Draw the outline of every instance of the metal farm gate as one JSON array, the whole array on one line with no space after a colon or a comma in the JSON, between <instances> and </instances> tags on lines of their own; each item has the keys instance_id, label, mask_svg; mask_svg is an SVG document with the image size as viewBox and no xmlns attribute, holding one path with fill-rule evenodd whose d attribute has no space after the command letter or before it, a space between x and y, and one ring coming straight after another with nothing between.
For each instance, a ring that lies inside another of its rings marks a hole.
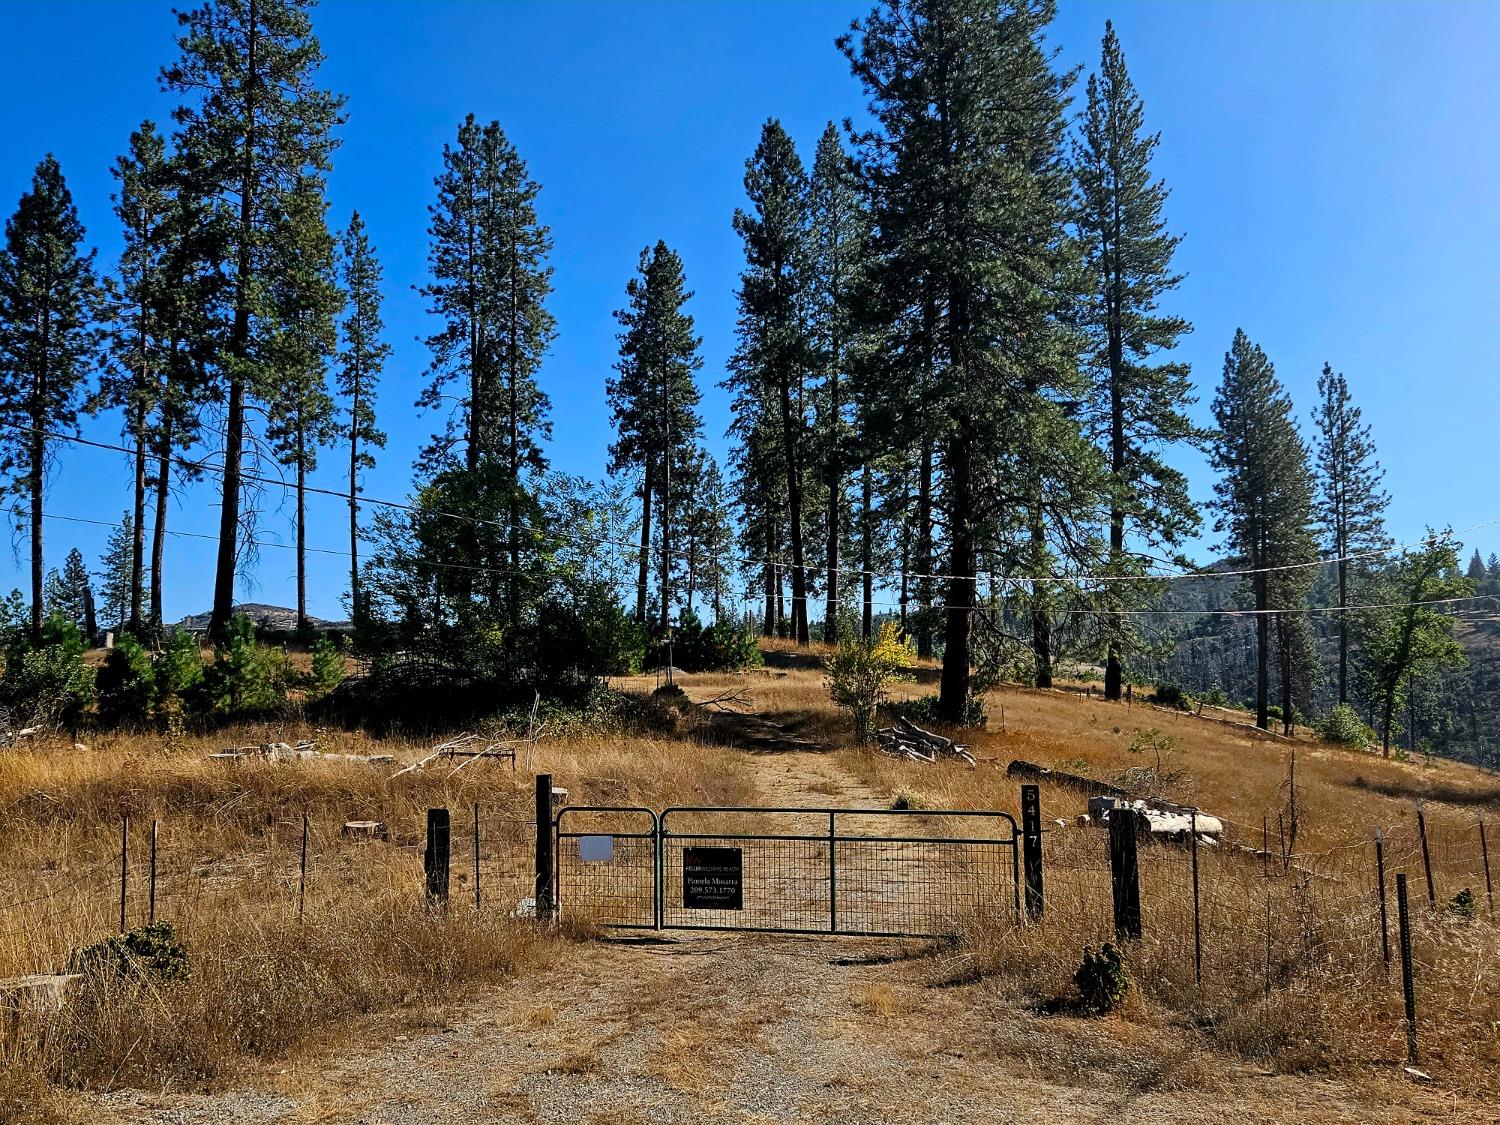
<instances>
[{"instance_id":1,"label":"metal farm gate","mask_svg":"<svg viewBox=\"0 0 1500 1125\"><path fill-rule=\"evenodd\" d=\"M603 926L646 929L701 929L885 937L932 937L956 932L971 918L1021 913L1019 834L1010 814L991 811L738 807L673 807L658 813L644 807L568 806L554 818L554 900L563 915L577 915Z\"/></svg>"}]
</instances>

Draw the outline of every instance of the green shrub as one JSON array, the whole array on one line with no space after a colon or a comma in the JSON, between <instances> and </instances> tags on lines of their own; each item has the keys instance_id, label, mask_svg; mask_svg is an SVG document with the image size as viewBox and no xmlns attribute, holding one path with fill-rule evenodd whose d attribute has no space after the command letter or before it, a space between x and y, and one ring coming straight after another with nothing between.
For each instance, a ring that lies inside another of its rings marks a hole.
<instances>
[{"instance_id":1,"label":"green shrub","mask_svg":"<svg viewBox=\"0 0 1500 1125\"><path fill-rule=\"evenodd\" d=\"M834 655L826 662L827 682L832 700L838 706L850 712L856 740L862 743L868 740L877 708L885 700L889 684L907 676L916 656L900 637L894 622L885 622L874 637L865 639L852 630L845 630Z\"/></svg>"},{"instance_id":2,"label":"green shrub","mask_svg":"<svg viewBox=\"0 0 1500 1125\"><path fill-rule=\"evenodd\" d=\"M1124 999L1130 984L1121 953L1112 943L1106 943L1097 955L1089 946L1084 947L1082 962L1073 979L1079 993L1081 1005L1085 1010L1097 1014L1105 1014L1117 1007Z\"/></svg>"},{"instance_id":3,"label":"green shrub","mask_svg":"<svg viewBox=\"0 0 1500 1125\"><path fill-rule=\"evenodd\" d=\"M131 636L122 636L107 655L96 679L96 693L100 721L107 726L142 725L150 719L156 694L156 676L150 652Z\"/></svg>"},{"instance_id":4,"label":"green shrub","mask_svg":"<svg viewBox=\"0 0 1500 1125\"><path fill-rule=\"evenodd\" d=\"M313 688L322 694L328 692L346 677L347 665L341 646L328 636L318 638L313 644L311 652L311 674Z\"/></svg>"},{"instance_id":5,"label":"green shrub","mask_svg":"<svg viewBox=\"0 0 1500 1125\"><path fill-rule=\"evenodd\" d=\"M1470 888L1465 887L1454 896L1447 905L1446 910L1454 916L1467 920L1472 920L1478 916L1479 906L1475 896Z\"/></svg>"},{"instance_id":6,"label":"green shrub","mask_svg":"<svg viewBox=\"0 0 1500 1125\"><path fill-rule=\"evenodd\" d=\"M1150 701L1160 706L1187 710L1192 708L1192 699L1184 689L1179 685L1169 683L1157 684Z\"/></svg>"},{"instance_id":7,"label":"green shrub","mask_svg":"<svg viewBox=\"0 0 1500 1125\"><path fill-rule=\"evenodd\" d=\"M188 951L178 938L170 922L159 921L132 930L123 935L112 936L75 952L71 960L70 969L95 978L110 976L123 979L148 978L158 981L184 980L189 976L190 962Z\"/></svg>"},{"instance_id":8,"label":"green shrub","mask_svg":"<svg viewBox=\"0 0 1500 1125\"><path fill-rule=\"evenodd\" d=\"M512 650L524 656L523 662L532 668L543 685L560 683L572 678L592 678L631 674L640 670L645 652L645 635L640 625L624 612L613 590L601 582L584 582L540 604L535 622L516 639ZM503 663L505 654L496 654Z\"/></svg>"},{"instance_id":9,"label":"green shrub","mask_svg":"<svg viewBox=\"0 0 1500 1125\"><path fill-rule=\"evenodd\" d=\"M730 671L760 665L763 661L755 636L728 618L722 618L706 627L692 611L686 611L673 634L672 659L675 668L689 672Z\"/></svg>"},{"instance_id":10,"label":"green shrub","mask_svg":"<svg viewBox=\"0 0 1500 1125\"><path fill-rule=\"evenodd\" d=\"M155 680L158 713L166 715L178 714L183 708L186 700L197 692L204 677L204 666L198 640L193 634L185 630L173 630L166 637L156 663Z\"/></svg>"},{"instance_id":11,"label":"green shrub","mask_svg":"<svg viewBox=\"0 0 1500 1125\"><path fill-rule=\"evenodd\" d=\"M257 644L254 626L244 614L237 614L230 620L228 641L219 647L211 664L204 670L202 679L190 701L201 714L240 717L262 714L275 708L282 702L281 661Z\"/></svg>"},{"instance_id":12,"label":"green shrub","mask_svg":"<svg viewBox=\"0 0 1500 1125\"><path fill-rule=\"evenodd\" d=\"M1353 707L1345 703L1337 705L1316 724L1316 732L1319 738L1328 743L1346 746L1364 746L1372 744L1375 739L1374 733L1361 719Z\"/></svg>"},{"instance_id":13,"label":"green shrub","mask_svg":"<svg viewBox=\"0 0 1500 1125\"><path fill-rule=\"evenodd\" d=\"M5 656L5 671L0 683L0 702L27 717L30 723L38 725L58 725L73 729L93 697L95 673L83 660L86 645L81 632L74 623L55 612L45 620L41 645L32 645L28 630L12 630Z\"/></svg>"},{"instance_id":14,"label":"green shrub","mask_svg":"<svg viewBox=\"0 0 1500 1125\"><path fill-rule=\"evenodd\" d=\"M885 710L918 725L949 721L939 716L938 709L939 695L925 695L913 699L890 701L883 704ZM982 727L987 719L981 700L971 696L966 703L965 713L959 725L967 727Z\"/></svg>"},{"instance_id":15,"label":"green shrub","mask_svg":"<svg viewBox=\"0 0 1500 1125\"><path fill-rule=\"evenodd\" d=\"M1214 684L1199 695L1199 701L1206 706L1224 707L1229 706L1230 700L1227 694L1221 686Z\"/></svg>"}]
</instances>

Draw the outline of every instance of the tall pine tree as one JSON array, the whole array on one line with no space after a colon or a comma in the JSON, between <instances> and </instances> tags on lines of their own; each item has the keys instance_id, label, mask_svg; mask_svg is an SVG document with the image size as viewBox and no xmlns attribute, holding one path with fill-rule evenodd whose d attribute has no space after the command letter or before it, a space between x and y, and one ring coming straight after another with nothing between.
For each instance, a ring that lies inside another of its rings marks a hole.
<instances>
[{"instance_id":1,"label":"tall pine tree","mask_svg":"<svg viewBox=\"0 0 1500 1125\"><path fill-rule=\"evenodd\" d=\"M786 503L783 523L790 546L792 634L799 645L809 643L807 595L808 572L804 538L804 472L808 461L806 383L812 358L805 317L807 176L793 142L777 119L767 120L756 149L746 164L744 183L751 210L736 209L733 226L744 242L746 266L740 275L738 341L727 385L766 408L778 450Z\"/></svg>"},{"instance_id":2,"label":"tall pine tree","mask_svg":"<svg viewBox=\"0 0 1500 1125\"><path fill-rule=\"evenodd\" d=\"M695 482L678 477L674 493L673 469L680 471L696 448L702 425L696 410L700 397L694 374L703 366L693 319L683 308L692 294L686 290L682 259L662 241L640 253L638 272L626 285L627 305L614 313L621 327L616 375L606 382L617 439L610 447L609 472L640 474L640 546L635 609L637 622L647 622L653 536L653 512L660 514L655 536L660 548L656 570L660 628L665 632L670 620L673 543L672 515L687 506L679 502Z\"/></svg>"},{"instance_id":3,"label":"tall pine tree","mask_svg":"<svg viewBox=\"0 0 1500 1125\"><path fill-rule=\"evenodd\" d=\"M1026 437L1019 429L1076 373L1076 352L1058 324L1070 301L1066 287L1075 248L1065 234L1073 179L1063 157L1069 75L1057 73L1043 38L1055 12L1051 2L994 3L990 0L901 0L878 7L839 42L867 93L875 127L859 136L860 158L877 233L871 267L904 334L883 343L896 354L925 353L932 374L924 398L941 463L940 496L946 546L943 654L939 712L957 722L968 712L972 631L980 557L1013 514L1028 470L1010 455Z\"/></svg>"},{"instance_id":4,"label":"tall pine tree","mask_svg":"<svg viewBox=\"0 0 1500 1125\"><path fill-rule=\"evenodd\" d=\"M1255 601L1257 658L1256 725L1268 730L1272 617L1305 608L1306 584L1285 580L1276 568L1299 567L1308 562L1307 548L1313 501L1313 484L1306 451L1294 417L1292 404L1263 351L1238 329L1230 351L1226 354L1222 381L1212 407L1217 429L1211 452L1212 465L1221 476L1215 485L1216 530L1226 534L1226 546L1236 562L1248 570Z\"/></svg>"},{"instance_id":5,"label":"tall pine tree","mask_svg":"<svg viewBox=\"0 0 1500 1125\"><path fill-rule=\"evenodd\" d=\"M40 643L44 616L43 510L46 479L57 443L47 434L74 430L86 376L92 363L97 334L94 328L98 291L93 270L94 253L83 249L84 230L57 161L48 154L36 168L30 186L5 226L5 243L0 252L0 490L19 502L30 529L31 629L33 640Z\"/></svg>"},{"instance_id":6,"label":"tall pine tree","mask_svg":"<svg viewBox=\"0 0 1500 1125\"><path fill-rule=\"evenodd\" d=\"M1380 486L1384 474L1376 458L1369 431L1350 395L1346 378L1325 363L1318 385L1319 403L1315 411L1317 484L1316 514L1325 554L1336 561L1339 609L1350 606L1351 578L1364 569L1351 555L1379 551L1390 543L1384 529L1384 513L1390 499ZM1349 662L1351 627L1348 612L1339 612L1337 624L1339 640L1338 702L1347 703L1350 683Z\"/></svg>"},{"instance_id":7,"label":"tall pine tree","mask_svg":"<svg viewBox=\"0 0 1500 1125\"><path fill-rule=\"evenodd\" d=\"M180 58L161 72L162 86L186 99L173 114L181 129L178 144L194 174L193 192L210 202L217 256L229 275L228 324L218 365L226 399L219 538L210 633L224 639L233 609L239 554L248 393L272 380L265 344L276 326L267 299L271 280L289 271L300 247L287 240L289 225L282 220L293 191L321 191L321 175L327 170L344 99L317 87L314 76L323 58L308 15L313 0L210 0L195 10L178 13Z\"/></svg>"},{"instance_id":8,"label":"tall pine tree","mask_svg":"<svg viewBox=\"0 0 1500 1125\"><path fill-rule=\"evenodd\" d=\"M1159 313L1159 301L1181 282L1171 263L1180 238L1168 232L1162 213L1168 194L1165 184L1152 178L1151 163L1160 135L1145 132L1143 104L1131 80L1113 25L1106 21L1099 71L1088 79L1086 109L1073 155L1078 184L1077 223L1088 275L1087 324L1090 342L1088 365L1095 379L1099 436L1109 462L1109 552L1106 572L1116 578L1144 574L1142 553L1176 547L1198 524L1184 474L1164 461L1162 449L1197 436L1184 411L1194 402L1187 364L1161 359L1191 327L1184 318ZM1105 698L1121 698L1123 660L1133 641L1122 613L1106 615ZM1149 597L1155 584L1128 581L1107 583L1106 596L1113 603L1126 593Z\"/></svg>"},{"instance_id":9,"label":"tall pine tree","mask_svg":"<svg viewBox=\"0 0 1500 1125\"><path fill-rule=\"evenodd\" d=\"M360 215L355 211L341 240L341 266L347 313L342 323L344 346L336 379L338 394L345 400L347 415L341 431L349 445L350 613L357 626L367 618L361 597L359 563L359 500L361 471L374 468L375 462L370 449L385 447L386 435L376 427L375 396L381 371L392 349L383 339L382 298L381 292L382 272Z\"/></svg>"}]
</instances>

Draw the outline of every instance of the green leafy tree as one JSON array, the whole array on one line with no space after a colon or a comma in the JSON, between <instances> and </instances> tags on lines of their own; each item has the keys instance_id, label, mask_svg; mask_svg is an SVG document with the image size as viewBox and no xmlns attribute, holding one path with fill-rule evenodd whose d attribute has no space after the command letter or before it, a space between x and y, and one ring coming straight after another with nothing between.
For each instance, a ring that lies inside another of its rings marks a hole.
<instances>
[{"instance_id":1,"label":"green leafy tree","mask_svg":"<svg viewBox=\"0 0 1500 1125\"><path fill-rule=\"evenodd\" d=\"M1143 104L1130 78L1117 35L1106 20L1099 71L1088 78L1086 108L1073 158L1077 177L1077 228L1084 251L1088 282L1085 317L1089 335L1088 361L1099 403L1097 431L1110 463L1108 574L1121 577L1141 576L1153 551L1175 548L1198 527L1198 515L1190 498L1185 475L1165 461L1163 450L1198 437L1185 411L1194 402L1187 364L1163 359L1192 327L1183 317L1161 314L1158 303L1182 281L1171 262L1181 238L1168 232L1162 212L1169 194L1164 182L1153 178L1151 165L1160 137L1146 131ZM1108 614L1104 693L1107 700L1121 697L1123 660L1139 641L1127 628L1124 614ZM1127 581L1107 583L1106 599L1114 602L1133 594L1139 603L1160 594L1157 584Z\"/></svg>"},{"instance_id":2,"label":"green leafy tree","mask_svg":"<svg viewBox=\"0 0 1500 1125\"><path fill-rule=\"evenodd\" d=\"M342 325L344 344L337 376L337 391L347 403L347 414L342 431L349 444L350 596L351 619L357 624L363 620L364 611L359 582L359 500L361 471L375 468L371 449L385 447L386 435L377 428L374 404L379 377L392 348L383 338L382 299L381 291L382 271L360 215L355 211L341 241L341 264L347 311Z\"/></svg>"},{"instance_id":3,"label":"green leafy tree","mask_svg":"<svg viewBox=\"0 0 1500 1125\"><path fill-rule=\"evenodd\" d=\"M780 480L785 490L785 523L790 545L792 634L799 645L810 641L807 604L808 572L804 540L804 472L808 461L806 381L813 361L804 312L806 273L807 176L792 141L778 120L770 119L763 126L758 146L747 162L744 183L751 210L736 209L733 226L744 242L746 265L739 278L738 345L730 364L729 389L760 407L761 431L753 436L763 441L774 434L780 458ZM744 468L762 467L765 457L742 458ZM768 482L758 481L751 487L765 487Z\"/></svg>"},{"instance_id":4,"label":"green leafy tree","mask_svg":"<svg viewBox=\"0 0 1500 1125\"><path fill-rule=\"evenodd\" d=\"M617 438L610 448L609 472L640 474L640 550L635 615L640 624L646 623L654 511L659 514L658 598L661 630L667 631L672 601L673 515L684 507L694 482L682 479L683 460L694 452L702 427L697 411L700 395L694 375L703 365L693 319L683 308L689 298L681 258L662 241L641 251L637 275L626 284L627 305L614 313L621 327L616 375L606 383ZM677 489L673 488L673 470L677 470Z\"/></svg>"},{"instance_id":5,"label":"green leafy tree","mask_svg":"<svg viewBox=\"0 0 1500 1125\"><path fill-rule=\"evenodd\" d=\"M1076 247L1064 228L1071 214L1072 175L1063 157L1070 74L1057 72L1045 36L1055 10L1050 2L998 6L985 0L902 0L880 5L839 42L866 91L874 127L855 138L875 228L870 265L876 302L889 326L878 345L892 355L916 357L922 379L893 364L896 382L921 389L925 434L941 455L940 504L946 546L943 651L939 712L949 721L961 721L968 710L973 617L981 551L992 546L1026 494L1032 467L1015 457L1039 414L1060 412L1076 378L1077 347L1062 323L1076 285Z\"/></svg>"},{"instance_id":6,"label":"green leafy tree","mask_svg":"<svg viewBox=\"0 0 1500 1125\"><path fill-rule=\"evenodd\" d=\"M1473 584L1461 574L1457 548L1450 531L1439 535L1429 531L1425 545L1398 560L1382 584L1379 603L1390 608L1363 611L1367 659L1366 692L1378 719L1383 754L1388 757L1398 717L1422 676L1444 669L1461 667L1468 659L1453 632L1453 621L1444 600L1472 596Z\"/></svg>"},{"instance_id":7,"label":"green leafy tree","mask_svg":"<svg viewBox=\"0 0 1500 1125\"><path fill-rule=\"evenodd\" d=\"M1318 478L1316 514L1325 553L1337 561L1338 603L1341 611L1350 605L1351 578L1369 568L1349 556L1380 551L1390 543L1384 529L1384 513L1390 499L1380 486L1384 474L1376 458L1369 427L1362 422L1360 409L1353 405L1345 375L1334 372L1326 362L1318 382L1319 404L1313 416L1317 432L1316 459ZM1348 700L1351 625L1349 612L1339 612L1337 625L1339 640L1338 703Z\"/></svg>"},{"instance_id":8,"label":"green leafy tree","mask_svg":"<svg viewBox=\"0 0 1500 1125\"><path fill-rule=\"evenodd\" d=\"M57 442L47 435L75 430L80 402L98 338L93 322L99 294L93 271L94 251L83 251L84 230L57 160L48 154L35 169L30 187L5 225L5 243L0 252L0 493L16 502L14 510L30 524L31 638L40 642L43 625L44 589L43 519L45 486Z\"/></svg>"},{"instance_id":9,"label":"green leafy tree","mask_svg":"<svg viewBox=\"0 0 1500 1125\"><path fill-rule=\"evenodd\" d=\"M531 179L525 164L496 121L481 127L471 113L459 128L457 146L445 145L436 203L431 208L429 265L433 280L422 291L443 327L426 341L432 356L428 383L417 403L420 408L441 409L452 383L461 383L460 409L423 453L423 465L431 474L446 473L459 464L472 474L491 461L503 469L501 478L486 472L483 491L501 487L507 534L500 556L509 560L509 574L503 576L509 628L514 631L521 622L524 576L521 553L534 534L522 518L537 502L527 480L546 471L541 442L550 436L549 401L537 382L536 375L555 333L555 321L544 305L551 292L551 235L535 211L540 185ZM465 448L461 461L453 452L461 444ZM450 530L460 540L468 533Z\"/></svg>"},{"instance_id":10,"label":"green leafy tree","mask_svg":"<svg viewBox=\"0 0 1500 1125\"><path fill-rule=\"evenodd\" d=\"M1268 730L1272 616L1305 608L1306 584L1302 579L1278 580L1291 572L1273 573L1273 568L1301 567L1309 562L1309 527L1312 519L1313 483L1306 450L1294 418L1292 405L1264 352L1238 329L1231 350L1226 354L1222 381L1212 407L1217 429L1210 460L1220 477L1215 486L1216 530L1226 534L1226 546L1235 560L1253 573L1249 576L1254 596L1257 660L1256 701L1257 725Z\"/></svg>"},{"instance_id":11,"label":"green leafy tree","mask_svg":"<svg viewBox=\"0 0 1500 1125\"><path fill-rule=\"evenodd\" d=\"M184 99L173 113L180 130L176 143L192 176L192 194L206 202L213 244L211 256L227 273L227 323L217 364L226 407L218 552L210 632L227 640L241 545L243 469L247 431L247 395L274 382L274 357L268 345L277 327L270 299L271 281L295 270L301 247L286 220L295 193L320 193L334 145L333 130L341 121L343 99L318 87L315 78L323 57L308 16L313 0L208 0L199 8L178 13L180 58L161 72L162 87Z\"/></svg>"},{"instance_id":12,"label":"green leafy tree","mask_svg":"<svg viewBox=\"0 0 1500 1125\"><path fill-rule=\"evenodd\" d=\"M335 320L343 299L335 278L334 243L325 222L326 206L315 182L307 180L288 197L280 242L297 248L283 272L271 283L269 301L275 327L265 345L275 380L261 388L260 397L269 405L266 435L280 463L292 469L294 481L297 627L304 634L310 629L306 608L306 490L308 474L317 468L317 449L330 443L336 435L335 407L327 385L327 367L338 346Z\"/></svg>"}]
</instances>

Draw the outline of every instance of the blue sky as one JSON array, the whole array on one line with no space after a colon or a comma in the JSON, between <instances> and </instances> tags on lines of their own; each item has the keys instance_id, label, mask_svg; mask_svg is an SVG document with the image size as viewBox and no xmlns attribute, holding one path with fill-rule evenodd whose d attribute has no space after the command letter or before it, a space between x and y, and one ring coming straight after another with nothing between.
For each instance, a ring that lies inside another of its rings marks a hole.
<instances>
[{"instance_id":1,"label":"blue sky","mask_svg":"<svg viewBox=\"0 0 1500 1125\"><path fill-rule=\"evenodd\" d=\"M1068 62L1094 66L1105 18L1113 18L1152 127L1164 134L1156 169L1173 188L1168 220L1185 238L1178 261L1189 277L1169 304L1197 326L1180 351L1192 364L1203 418L1236 326L1265 347L1306 418L1324 359L1348 374L1388 471L1393 534L1409 541L1429 522L1463 528L1500 517L1493 470L1500 390L1493 367L1500 322L1500 87L1492 79L1500 5L1475 3L1211 3L1064 0L1053 35ZM642 247L662 237L683 255L704 347L704 416L712 448L722 454L728 402L716 385L733 346L734 286L741 259L729 219L742 198L742 168L766 116L780 116L808 158L824 123L862 112L861 94L832 40L868 7L862 0L827 3L530 3L325 0L313 16L327 56L324 84L347 94L349 119L329 187L334 224L361 210L386 268L388 337L394 346L378 408L392 443L365 486L371 496L403 498L414 453L436 422L413 411L427 357L417 339L432 329L415 287L426 277L426 210L441 148L465 113L499 119L543 187L538 207L555 235L557 341L541 377L554 402L553 466L598 477L610 435L602 388L616 352L614 310ZM168 2L0 1L0 209L8 215L44 152L58 155L103 266L118 255L108 167L144 116L166 122L172 103L157 90L157 70L174 55ZM128 504L127 464L117 454L70 452L51 485L50 510L75 517L115 521ZM211 596L211 541L177 538L168 542L169 617L206 608ZM268 548L242 598L291 604L292 552ZM310 610L337 617L346 576L340 559L314 555ZM75 545L97 556L107 529L49 520L49 567ZM206 486L185 494L172 518L180 530L214 531L216 498ZM313 545L343 549L337 501L312 500ZM0 551L0 589L23 583L24 558ZM270 510L261 535L290 541L290 510ZM1200 499L1213 482L1201 460L1185 459ZM110 418L87 421L86 432L109 441L119 426ZM1498 525L1468 537L1486 552L1500 548ZM345 488L333 455L317 483Z\"/></svg>"}]
</instances>

